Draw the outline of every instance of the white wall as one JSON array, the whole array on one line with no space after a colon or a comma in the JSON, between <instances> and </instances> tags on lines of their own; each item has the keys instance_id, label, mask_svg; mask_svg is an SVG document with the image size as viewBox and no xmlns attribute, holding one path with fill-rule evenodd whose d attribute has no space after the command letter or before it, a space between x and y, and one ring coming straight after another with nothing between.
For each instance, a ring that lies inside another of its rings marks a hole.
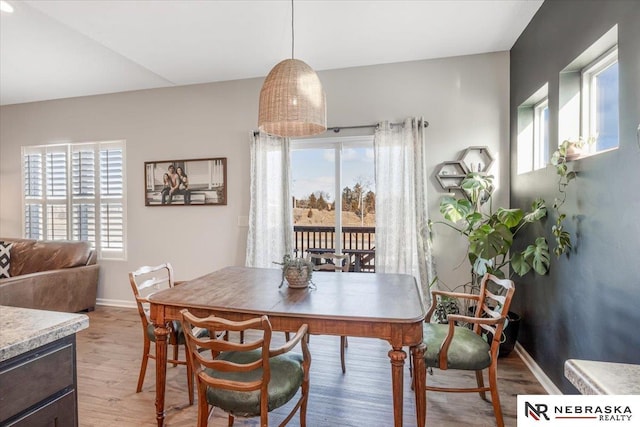
<instances>
[{"instance_id":1,"label":"white wall","mask_svg":"<svg viewBox=\"0 0 640 427\"><path fill-rule=\"evenodd\" d=\"M133 301L126 273L142 265L171 261L178 280L189 279L228 265L244 265L247 227L238 226L238 217L249 215L249 134L256 127L258 97L262 79L244 80L121 93L0 107L0 236L20 236L22 227L21 204L20 147L66 141L75 142L123 139L127 141L128 231L128 259L124 261L102 261L98 298L106 302ZM431 217L439 220L438 202L443 193L433 176L433 168L442 161L454 160L466 146L485 145L499 158L493 168L499 187L497 202L504 205L508 199L508 146L509 52L487 54L319 72L327 96L328 124L334 126L371 124L385 119L398 121L410 116L422 116L431 123L428 130L429 164L432 177L429 198ZM206 157L228 157L228 206L145 207L143 162L147 161ZM464 283L469 278L466 264L454 270L465 259L464 242L441 226L436 228L435 244L438 275L449 285ZM274 261L282 255L274 254Z\"/></svg>"}]
</instances>

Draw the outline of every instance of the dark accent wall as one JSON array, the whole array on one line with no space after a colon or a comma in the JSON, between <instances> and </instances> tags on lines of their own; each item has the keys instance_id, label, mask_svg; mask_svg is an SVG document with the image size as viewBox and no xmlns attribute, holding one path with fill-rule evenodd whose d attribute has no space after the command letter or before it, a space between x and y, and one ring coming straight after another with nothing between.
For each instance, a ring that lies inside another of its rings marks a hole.
<instances>
[{"instance_id":1,"label":"dark accent wall","mask_svg":"<svg viewBox=\"0 0 640 427\"><path fill-rule=\"evenodd\" d=\"M574 247L569 256L553 257L549 275L518 278L513 308L524 317L518 340L563 393L578 393L564 377L564 362L571 358L640 364L640 148L636 133L640 118L640 0L546 0L511 50L510 89L511 206L527 208L536 197L543 197L550 207L557 196L556 173L552 167L520 175L516 174L517 142L517 107L548 81L550 118L551 152L558 144L558 98L559 72L612 27L618 23L620 98L619 149L573 162L579 178L570 185L567 201L563 209L567 214L566 227L573 237ZM543 232L552 243L551 229L556 217L550 208L548 220L538 228L527 230L530 234Z\"/></svg>"}]
</instances>

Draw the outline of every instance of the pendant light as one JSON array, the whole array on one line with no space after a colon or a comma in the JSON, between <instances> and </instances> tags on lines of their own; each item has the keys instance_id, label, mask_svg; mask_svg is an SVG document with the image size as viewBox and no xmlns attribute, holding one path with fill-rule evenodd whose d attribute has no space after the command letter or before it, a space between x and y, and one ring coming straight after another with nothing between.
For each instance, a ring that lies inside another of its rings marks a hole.
<instances>
[{"instance_id":1,"label":"pendant light","mask_svg":"<svg viewBox=\"0 0 640 427\"><path fill-rule=\"evenodd\" d=\"M292 50L291 59L286 59L277 64L266 77L260 93L258 127L260 131L279 136L288 137L297 137L314 135L326 131L326 103L325 94L319 78L312 68L302 61L294 58L294 21L293 0L291 6Z\"/></svg>"}]
</instances>

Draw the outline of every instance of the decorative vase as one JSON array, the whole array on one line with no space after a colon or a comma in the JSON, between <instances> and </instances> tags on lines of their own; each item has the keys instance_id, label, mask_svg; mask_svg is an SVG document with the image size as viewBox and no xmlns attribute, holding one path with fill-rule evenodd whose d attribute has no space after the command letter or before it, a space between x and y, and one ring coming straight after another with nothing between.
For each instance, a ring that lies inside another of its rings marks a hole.
<instances>
[{"instance_id":1,"label":"decorative vase","mask_svg":"<svg viewBox=\"0 0 640 427\"><path fill-rule=\"evenodd\" d=\"M306 288L309 284L309 271L307 266L303 266L299 267L288 267L285 272L284 276L287 281L290 288Z\"/></svg>"}]
</instances>

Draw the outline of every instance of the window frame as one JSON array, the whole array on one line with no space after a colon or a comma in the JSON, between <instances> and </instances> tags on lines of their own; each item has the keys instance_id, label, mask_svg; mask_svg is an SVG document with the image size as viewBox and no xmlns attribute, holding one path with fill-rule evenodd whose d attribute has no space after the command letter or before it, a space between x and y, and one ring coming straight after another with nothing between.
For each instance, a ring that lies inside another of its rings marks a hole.
<instances>
[{"instance_id":1,"label":"window frame","mask_svg":"<svg viewBox=\"0 0 640 427\"><path fill-rule=\"evenodd\" d=\"M597 94L597 86L595 83L598 76L618 62L618 46L616 45L582 68L580 73L581 77L581 93L582 101L581 105L582 111L582 124L581 129L584 140L588 140L593 136L596 142L593 144L586 144L585 151L591 154L610 150L597 150L598 123ZM619 139L618 145L609 149L614 149L619 147ZM618 125L619 123L619 114L618 116Z\"/></svg>"},{"instance_id":2,"label":"window frame","mask_svg":"<svg viewBox=\"0 0 640 427\"><path fill-rule=\"evenodd\" d=\"M126 156L126 140L69 143L29 146L23 146L21 150L22 161L21 176L23 193L22 202L22 233L25 238L34 238L46 240L85 240L90 242L96 251L99 259L110 260L127 260L127 255ZM115 176L115 180L122 179L121 195L104 195L101 186L102 172L101 163L103 152L118 150L121 156L121 170ZM82 151L93 153L93 165L91 181L93 188L93 194L74 194L74 155ZM65 184L64 195L52 196L47 188L49 169L47 163L49 153L64 153L65 162L64 167ZM103 208L110 212L110 205L121 205L122 247L114 248L109 246L109 236L103 232ZM74 224L78 219L75 208L83 205L93 206L94 240L82 239L82 235L78 236ZM49 208L54 206L64 206L64 225L66 229L63 235L51 233L49 222L55 221L50 215ZM27 227L27 210L30 205L40 206L40 230L38 235L34 235L30 228L34 221L29 221L29 231ZM28 180L26 175L27 159L31 155L40 155L40 175L31 172ZM40 187L33 192L27 193L26 189L34 178L39 178Z\"/></svg>"},{"instance_id":3,"label":"window frame","mask_svg":"<svg viewBox=\"0 0 640 427\"><path fill-rule=\"evenodd\" d=\"M336 189L335 206L334 210L338 212L342 212L342 163L342 153L345 148L374 148L374 134L369 135L336 137L293 139L290 140L290 150L319 149L330 149L334 150L335 160L335 172L334 184ZM336 220L334 225L336 230L342 230L342 215L335 215ZM343 248L341 239L336 239L335 254L341 255Z\"/></svg>"},{"instance_id":4,"label":"window frame","mask_svg":"<svg viewBox=\"0 0 640 427\"><path fill-rule=\"evenodd\" d=\"M544 115L544 111L546 110L549 116L549 108L548 95L533 105L533 146L532 167L532 171L543 169L546 167L549 161L549 131L548 120L545 124ZM546 143L544 137L546 135Z\"/></svg>"}]
</instances>

